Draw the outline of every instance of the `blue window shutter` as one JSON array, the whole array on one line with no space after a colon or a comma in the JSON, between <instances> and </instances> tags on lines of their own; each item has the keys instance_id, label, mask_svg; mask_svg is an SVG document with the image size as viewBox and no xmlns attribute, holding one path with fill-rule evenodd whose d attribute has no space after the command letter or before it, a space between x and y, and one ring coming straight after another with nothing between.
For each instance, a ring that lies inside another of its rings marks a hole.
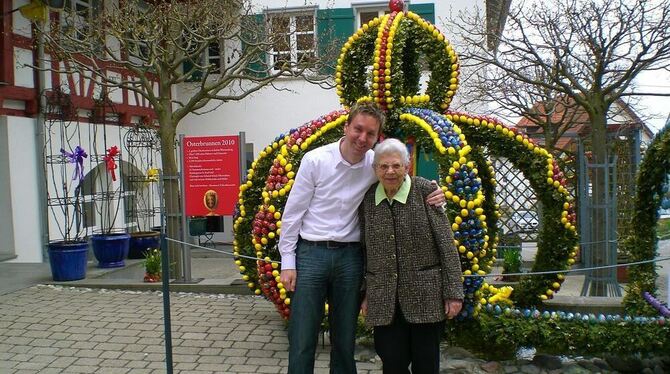
<instances>
[{"instance_id":1,"label":"blue window shutter","mask_svg":"<svg viewBox=\"0 0 670 374\"><path fill-rule=\"evenodd\" d=\"M431 22L433 25L435 22L435 16L434 3L428 4L409 4L408 10L414 12L427 21Z\"/></svg>"},{"instance_id":2,"label":"blue window shutter","mask_svg":"<svg viewBox=\"0 0 670 374\"><path fill-rule=\"evenodd\" d=\"M322 58L322 63L327 66L320 70L325 74L333 74L337 59L341 48L349 37L354 33L354 12L352 8L335 8L333 9L319 9L317 12L317 38L319 58Z\"/></svg>"}]
</instances>

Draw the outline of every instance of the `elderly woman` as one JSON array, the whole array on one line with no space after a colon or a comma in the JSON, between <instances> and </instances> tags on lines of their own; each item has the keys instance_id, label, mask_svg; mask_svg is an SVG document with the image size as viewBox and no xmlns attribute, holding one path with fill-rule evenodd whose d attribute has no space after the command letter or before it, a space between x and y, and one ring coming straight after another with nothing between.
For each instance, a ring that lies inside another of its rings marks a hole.
<instances>
[{"instance_id":1,"label":"elderly woman","mask_svg":"<svg viewBox=\"0 0 670 374\"><path fill-rule=\"evenodd\" d=\"M453 318L461 311L463 295L460 264L449 221L442 209L425 204L425 197L434 190L429 181L419 177L408 177L409 158L406 146L396 139L387 139L376 146L373 166L379 181L367 191L359 209L361 228L361 243L366 255L365 296L361 307L368 325L374 327L374 337L375 349L382 360L384 373L410 373L409 365L413 374L439 372L439 342L444 328L445 318Z\"/></svg>"}]
</instances>

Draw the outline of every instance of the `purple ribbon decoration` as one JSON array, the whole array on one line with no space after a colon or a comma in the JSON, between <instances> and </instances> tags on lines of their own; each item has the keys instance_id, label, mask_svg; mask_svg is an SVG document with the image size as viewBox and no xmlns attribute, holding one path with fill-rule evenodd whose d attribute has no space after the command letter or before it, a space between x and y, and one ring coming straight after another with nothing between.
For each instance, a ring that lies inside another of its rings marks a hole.
<instances>
[{"instance_id":1,"label":"purple ribbon decoration","mask_svg":"<svg viewBox=\"0 0 670 374\"><path fill-rule=\"evenodd\" d=\"M84 149L79 145L78 145L72 153L65 151L62 147L60 150L61 154L71 163L75 163L75 171L73 175L72 180L74 180L78 178L81 183L84 177L84 173L83 169L84 167L83 163L83 159L88 157L88 156Z\"/></svg>"}]
</instances>

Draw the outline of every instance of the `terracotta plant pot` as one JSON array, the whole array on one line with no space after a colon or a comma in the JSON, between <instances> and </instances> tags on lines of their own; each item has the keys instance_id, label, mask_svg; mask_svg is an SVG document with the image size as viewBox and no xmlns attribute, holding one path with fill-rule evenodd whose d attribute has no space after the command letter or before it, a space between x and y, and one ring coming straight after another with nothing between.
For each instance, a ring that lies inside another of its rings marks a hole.
<instances>
[{"instance_id":1,"label":"terracotta plant pot","mask_svg":"<svg viewBox=\"0 0 670 374\"><path fill-rule=\"evenodd\" d=\"M144 282L150 283L154 283L162 281L161 280L161 274L153 274L145 273L144 278Z\"/></svg>"}]
</instances>

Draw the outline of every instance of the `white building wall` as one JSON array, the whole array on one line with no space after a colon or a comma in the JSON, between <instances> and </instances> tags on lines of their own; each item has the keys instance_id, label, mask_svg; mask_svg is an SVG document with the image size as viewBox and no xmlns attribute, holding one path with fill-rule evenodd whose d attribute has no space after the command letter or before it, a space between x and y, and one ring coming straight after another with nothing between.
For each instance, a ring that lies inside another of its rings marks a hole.
<instances>
[{"instance_id":1,"label":"white building wall","mask_svg":"<svg viewBox=\"0 0 670 374\"><path fill-rule=\"evenodd\" d=\"M8 118L5 116L0 116L0 205L7 211L12 211L12 201L9 164L10 162L8 127ZM4 259L13 258L15 252L13 224L13 217L9 214L2 214L0 217L0 258Z\"/></svg>"},{"instance_id":2,"label":"white building wall","mask_svg":"<svg viewBox=\"0 0 670 374\"><path fill-rule=\"evenodd\" d=\"M29 118L6 116L1 126L6 126L7 152L11 156L6 169L2 170L3 179L8 176L2 186L9 189L10 198L7 206L3 206L3 212L0 216L0 225L9 227L1 230L3 237L0 242L4 246L13 246L16 257L15 262L39 262L43 260L41 243L42 233L40 223L40 208L39 201L45 197L40 196L37 187L39 183L38 174L41 163L37 158L35 132L35 119Z\"/></svg>"}]
</instances>

